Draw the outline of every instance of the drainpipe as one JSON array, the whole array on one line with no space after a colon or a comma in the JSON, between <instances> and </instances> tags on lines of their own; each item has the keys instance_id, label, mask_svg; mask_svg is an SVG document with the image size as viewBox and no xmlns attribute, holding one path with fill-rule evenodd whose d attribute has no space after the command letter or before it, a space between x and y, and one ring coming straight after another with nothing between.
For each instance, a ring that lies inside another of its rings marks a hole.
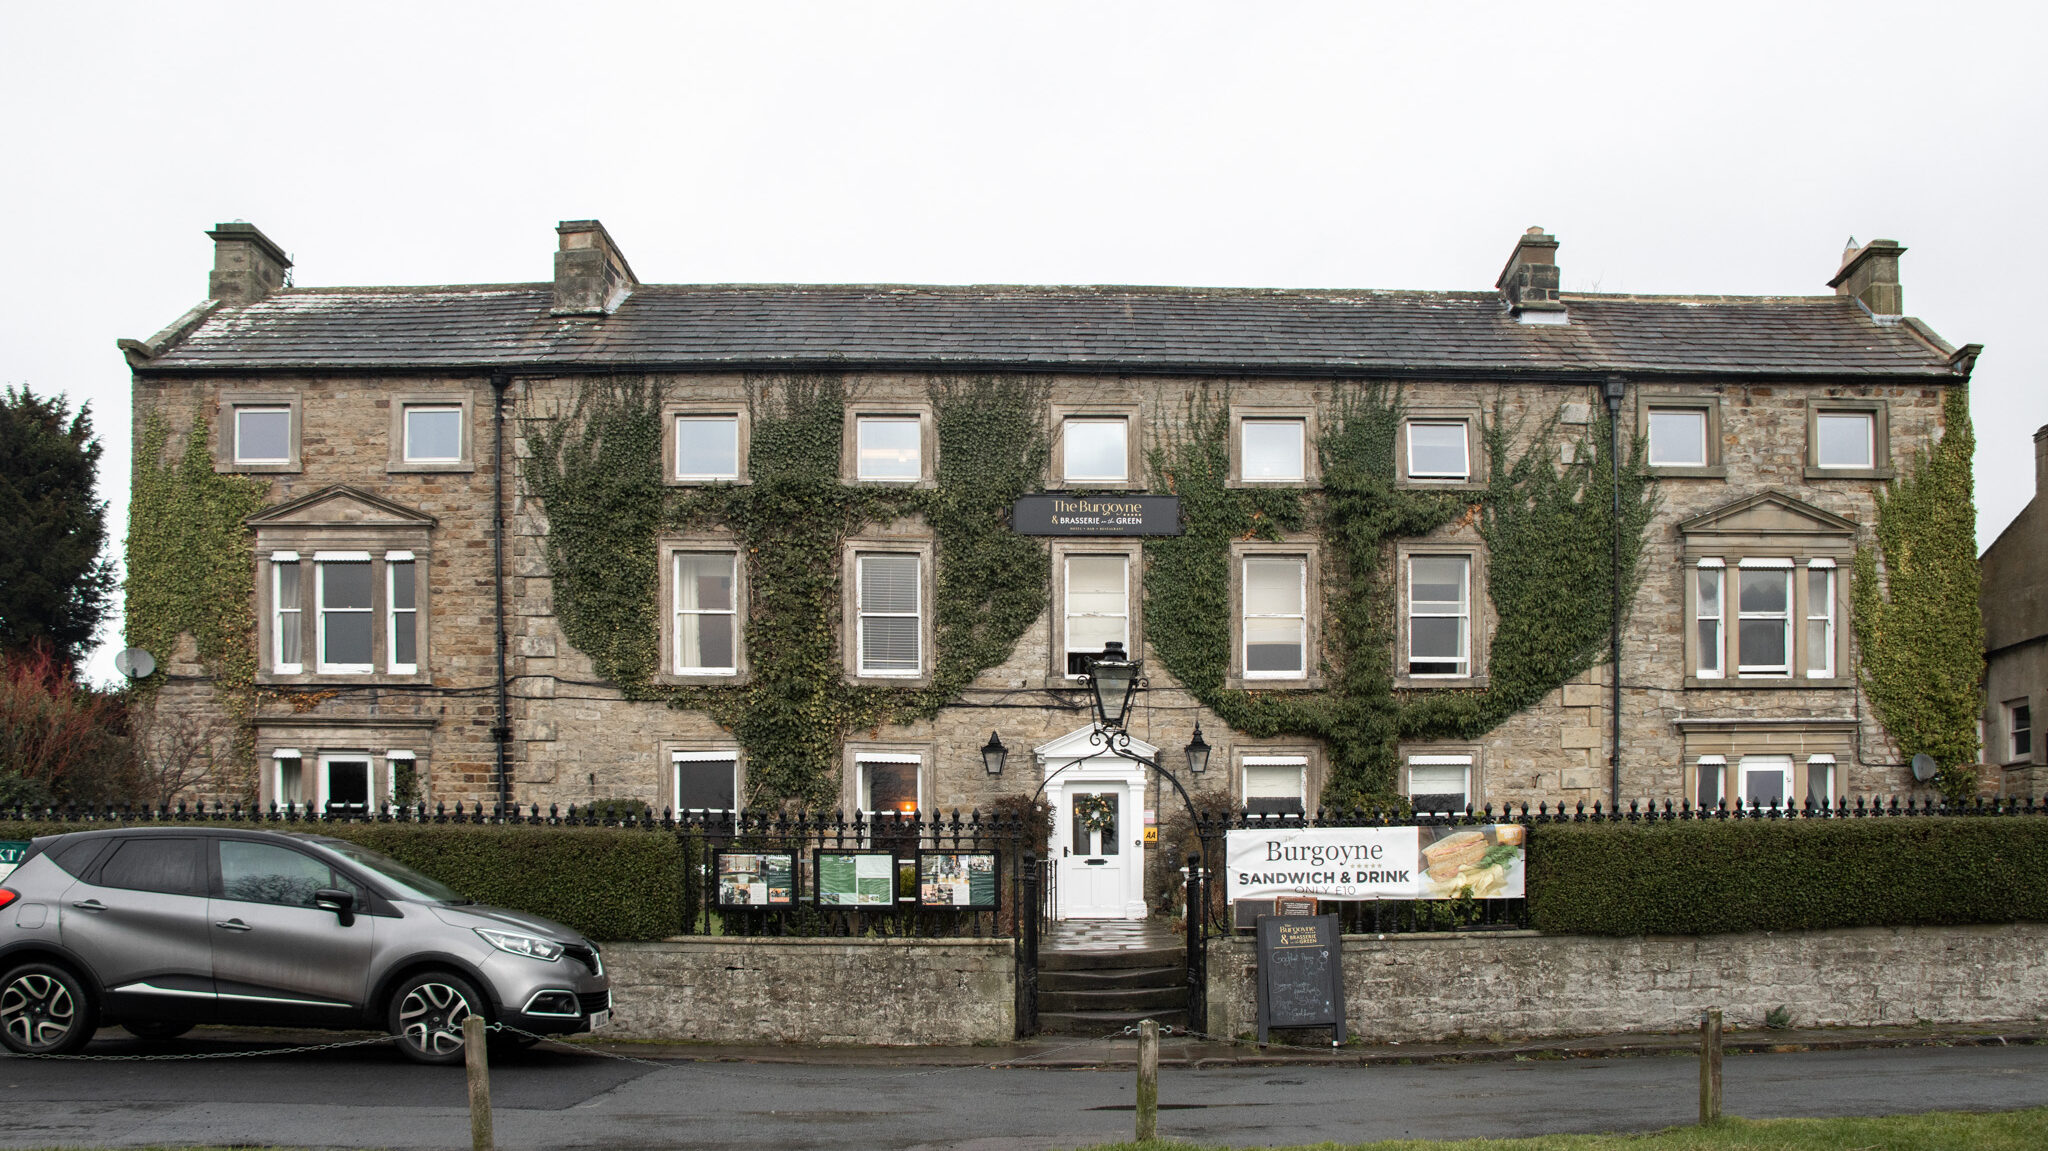
<instances>
[{"instance_id":1,"label":"drainpipe","mask_svg":"<svg viewBox=\"0 0 2048 1151\"><path fill-rule=\"evenodd\" d=\"M511 802L511 784L508 767L508 747L512 732L509 715L504 557L505 518L504 499L504 404L511 377L505 373L495 373L489 378L494 391L493 553L494 567L496 689L497 703L496 720L492 733L495 743L495 783L500 811L509 811Z\"/></svg>"},{"instance_id":2,"label":"drainpipe","mask_svg":"<svg viewBox=\"0 0 2048 1151\"><path fill-rule=\"evenodd\" d=\"M1626 380L1618 375L1605 380L1603 392L1610 420L1611 522L1610 663L1611 667L1610 814L1618 811L1621 795L1621 632L1620 625L1622 612L1620 452L1619 413L1626 389Z\"/></svg>"}]
</instances>

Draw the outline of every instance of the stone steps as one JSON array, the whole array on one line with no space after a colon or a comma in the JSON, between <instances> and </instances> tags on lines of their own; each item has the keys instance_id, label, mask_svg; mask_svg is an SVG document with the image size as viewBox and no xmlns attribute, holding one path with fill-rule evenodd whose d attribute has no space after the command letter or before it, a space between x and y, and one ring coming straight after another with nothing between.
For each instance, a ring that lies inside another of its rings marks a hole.
<instances>
[{"instance_id":1,"label":"stone steps","mask_svg":"<svg viewBox=\"0 0 2048 1151\"><path fill-rule=\"evenodd\" d=\"M1185 948L1166 944L1171 937L1155 931L1151 938L1105 945L1041 946L1039 966L1039 1033L1085 1036L1114 1035L1148 1017L1165 1026L1185 1027L1188 1019L1188 992Z\"/></svg>"}]
</instances>

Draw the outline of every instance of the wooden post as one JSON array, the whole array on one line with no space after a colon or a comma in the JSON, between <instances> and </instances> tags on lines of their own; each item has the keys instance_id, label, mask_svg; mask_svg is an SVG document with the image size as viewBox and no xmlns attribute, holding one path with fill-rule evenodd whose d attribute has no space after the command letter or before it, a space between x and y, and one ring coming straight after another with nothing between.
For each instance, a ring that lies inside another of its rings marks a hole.
<instances>
[{"instance_id":1,"label":"wooden post","mask_svg":"<svg viewBox=\"0 0 2048 1151\"><path fill-rule=\"evenodd\" d=\"M1143 1143L1157 1138L1159 1038L1159 1024L1153 1019L1144 1019L1139 1025L1136 1095L1135 1105L1136 1125L1136 1141Z\"/></svg>"},{"instance_id":2,"label":"wooden post","mask_svg":"<svg viewBox=\"0 0 2048 1151\"><path fill-rule=\"evenodd\" d=\"M467 1075L473 1151L494 1151L494 1141L487 1055L486 1024L480 1015L472 1013L463 1020L464 1053Z\"/></svg>"},{"instance_id":3,"label":"wooden post","mask_svg":"<svg viewBox=\"0 0 2048 1151\"><path fill-rule=\"evenodd\" d=\"M1717 1121L1721 1118L1722 1092L1722 1012L1717 1007L1703 1010L1700 1020L1700 1122L1703 1126Z\"/></svg>"}]
</instances>

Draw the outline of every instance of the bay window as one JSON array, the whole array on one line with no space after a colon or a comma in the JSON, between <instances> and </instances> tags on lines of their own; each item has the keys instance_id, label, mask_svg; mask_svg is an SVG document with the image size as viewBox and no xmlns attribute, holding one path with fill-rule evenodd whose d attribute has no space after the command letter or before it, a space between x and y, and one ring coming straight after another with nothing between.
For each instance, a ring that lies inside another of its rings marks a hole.
<instances>
[{"instance_id":1,"label":"bay window","mask_svg":"<svg viewBox=\"0 0 2048 1151\"><path fill-rule=\"evenodd\" d=\"M259 682L426 678L430 648L428 546L432 519L381 499L340 485L268 509L248 519L257 532L258 582Z\"/></svg>"}]
</instances>

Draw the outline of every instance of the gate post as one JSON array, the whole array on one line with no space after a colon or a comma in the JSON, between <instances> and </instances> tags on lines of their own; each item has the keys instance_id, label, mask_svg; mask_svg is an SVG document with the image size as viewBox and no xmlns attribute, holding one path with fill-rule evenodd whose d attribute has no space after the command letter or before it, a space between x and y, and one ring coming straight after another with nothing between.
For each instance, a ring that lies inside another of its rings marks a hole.
<instances>
[{"instance_id":1,"label":"gate post","mask_svg":"<svg viewBox=\"0 0 2048 1151\"><path fill-rule=\"evenodd\" d=\"M1207 895L1205 874L1199 854L1191 854L1187 861L1186 907L1184 921L1186 949L1187 1013L1190 1031L1206 1033L1206 949Z\"/></svg>"},{"instance_id":2,"label":"gate post","mask_svg":"<svg viewBox=\"0 0 2048 1151\"><path fill-rule=\"evenodd\" d=\"M1039 896L1038 862L1035 852L1027 849L1021 855L1021 877L1023 885L1023 896L1016 911L1021 935L1017 967L1018 992L1017 1027L1019 1038L1036 1034L1038 1027Z\"/></svg>"}]
</instances>

